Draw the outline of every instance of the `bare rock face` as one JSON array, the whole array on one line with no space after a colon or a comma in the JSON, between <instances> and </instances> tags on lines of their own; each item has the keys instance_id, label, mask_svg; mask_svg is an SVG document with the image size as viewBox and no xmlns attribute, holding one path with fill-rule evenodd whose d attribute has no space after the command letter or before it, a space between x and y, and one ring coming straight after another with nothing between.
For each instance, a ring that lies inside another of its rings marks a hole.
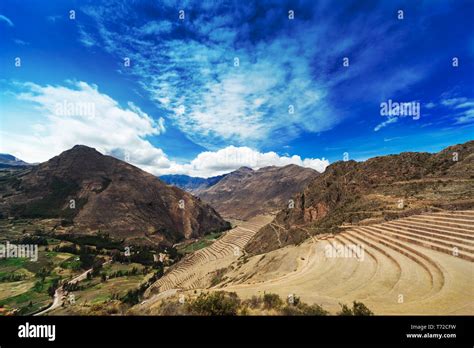
<instances>
[{"instance_id":1,"label":"bare rock face","mask_svg":"<svg viewBox=\"0 0 474 348\"><path fill-rule=\"evenodd\" d=\"M325 217L327 215L328 211L327 205L321 202L316 204L317 205L313 207L304 208L304 222L306 223L310 223L318 220Z\"/></svg>"},{"instance_id":2,"label":"bare rock face","mask_svg":"<svg viewBox=\"0 0 474 348\"><path fill-rule=\"evenodd\" d=\"M435 154L410 152L372 158L364 162L347 161L332 163L324 173L315 178L308 186L292 198L295 203L293 208L286 207L279 212L271 225L264 226L246 246L247 252L254 254L267 252L291 243L298 243L314 234L340 231L342 225L362 224L366 221L383 221L420 213L424 211L435 211L441 209L466 209L474 207L474 141L449 147Z\"/></svg>"},{"instance_id":3,"label":"bare rock face","mask_svg":"<svg viewBox=\"0 0 474 348\"><path fill-rule=\"evenodd\" d=\"M218 182L211 187L195 192L201 199L211 205L221 214L226 217L246 220L259 214L274 213L289 205L290 198L296 193L304 189L319 173L313 169L305 168L295 165L288 165L283 167L266 167L255 171L250 168L243 167L238 170L228 174Z\"/></svg>"},{"instance_id":4,"label":"bare rock face","mask_svg":"<svg viewBox=\"0 0 474 348\"><path fill-rule=\"evenodd\" d=\"M139 244L170 244L185 238L198 237L210 232L227 229L231 226L211 207L190 194L178 188L168 186L152 175L134 166L109 156L104 156L94 149L84 146L75 147L12 178L0 188L0 192L5 198L0 207L2 215L22 217L49 218L58 217L68 221L72 226L70 232L82 234L107 233L112 237Z\"/></svg>"}]
</instances>

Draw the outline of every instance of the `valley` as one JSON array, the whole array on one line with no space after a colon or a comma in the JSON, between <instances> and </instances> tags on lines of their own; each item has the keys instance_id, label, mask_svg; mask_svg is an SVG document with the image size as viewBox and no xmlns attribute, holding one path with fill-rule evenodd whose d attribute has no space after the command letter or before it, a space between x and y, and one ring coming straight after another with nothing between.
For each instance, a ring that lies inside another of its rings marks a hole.
<instances>
[{"instance_id":1,"label":"valley","mask_svg":"<svg viewBox=\"0 0 474 348\"><path fill-rule=\"evenodd\" d=\"M2 200L0 207L0 242L39 245L39 260L15 259L0 260L0 315L314 315L468 315L474 313L474 178L472 174L474 141L448 148L436 154L410 153L375 158L364 162L336 162L320 173L295 166L267 167L256 171L246 168L206 181L188 177L166 178L183 182L193 194L164 183L139 169L83 146L78 146L40 165L5 169L0 177ZM79 170L84 159L89 165ZM454 162L451 156L453 152L459 154ZM71 211L70 200L77 202Z\"/></svg>"},{"instance_id":2,"label":"valley","mask_svg":"<svg viewBox=\"0 0 474 348\"><path fill-rule=\"evenodd\" d=\"M204 291L216 291L235 292L240 298L249 300L256 296L267 294L278 294L282 300L298 296L305 303L318 305L334 314L340 309L340 303L362 302L378 315L435 315L439 314L466 315L474 311L474 224L474 211L444 212L414 216L381 224L351 228L339 234L323 234L309 239L297 246L289 246L260 255L236 258L231 262L213 264L210 260L219 260L205 247L200 254L208 257L205 268L198 268L200 273L203 269L210 275L225 267L218 284L212 284L212 277L207 277L207 282L196 282L196 263L179 263L177 271L169 273L159 281L151 289L159 287L159 295L153 295L153 290L148 294L150 298L141 304L135 311L147 311L151 314L159 312L162 302L178 301L179 296L193 298ZM328 248L357 245L364 249L364 258L330 256L327 252Z\"/></svg>"}]
</instances>

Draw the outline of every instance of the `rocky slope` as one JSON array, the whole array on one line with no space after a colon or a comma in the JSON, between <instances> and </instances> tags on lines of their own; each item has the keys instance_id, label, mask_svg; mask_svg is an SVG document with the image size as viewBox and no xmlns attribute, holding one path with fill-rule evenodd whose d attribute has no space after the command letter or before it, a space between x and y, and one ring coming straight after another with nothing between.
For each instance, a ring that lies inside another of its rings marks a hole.
<instances>
[{"instance_id":1,"label":"rocky slope","mask_svg":"<svg viewBox=\"0 0 474 348\"><path fill-rule=\"evenodd\" d=\"M320 173L310 168L305 168L295 165L288 165L283 167L266 167L255 171L250 168L244 167L228 174L217 183L206 189L197 191L196 194L204 201L210 204L221 214L227 217L245 220L260 214L276 212L289 204L289 200L295 192L300 192L309 182Z\"/></svg>"},{"instance_id":2,"label":"rocky slope","mask_svg":"<svg viewBox=\"0 0 474 348\"><path fill-rule=\"evenodd\" d=\"M104 156L94 149L84 146L76 146L46 162L17 174L3 177L0 183L0 192L2 199L0 203L0 213L3 217L44 218L61 218L69 233L87 234L106 233L112 238L119 239L138 244L160 244L168 245L185 238L194 238L210 232L227 229L229 225L214 209L197 198L175 187L168 186L152 175L147 173L136 167L109 156Z\"/></svg>"},{"instance_id":3,"label":"rocky slope","mask_svg":"<svg viewBox=\"0 0 474 348\"><path fill-rule=\"evenodd\" d=\"M324 173L316 178L301 192L294 196L295 205L293 209L287 208L280 211L272 223L262 228L247 245L246 250L253 255L273 250L285 245L299 243L313 234L342 230L340 228L356 224L376 223L425 211L435 211L441 209L466 209L474 206L474 140L464 144L452 146L436 154L409 152L395 155L376 157L363 162L348 161L335 163L329 166Z\"/></svg>"}]
</instances>

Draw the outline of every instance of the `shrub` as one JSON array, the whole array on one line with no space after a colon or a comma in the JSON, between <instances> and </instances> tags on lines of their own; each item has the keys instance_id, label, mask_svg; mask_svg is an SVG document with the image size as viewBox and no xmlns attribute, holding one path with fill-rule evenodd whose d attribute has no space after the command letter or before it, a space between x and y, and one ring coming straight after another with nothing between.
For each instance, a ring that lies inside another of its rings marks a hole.
<instances>
[{"instance_id":1,"label":"shrub","mask_svg":"<svg viewBox=\"0 0 474 348\"><path fill-rule=\"evenodd\" d=\"M160 304L159 310L158 314L160 315L169 316L184 315L188 314L186 310L186 307L176 301L167 301Z\"/></svg>"},{"instance_id":2,"label":"shrub","mask_svg":"<svg viewBox=\"0 0 474 348\"><path fill-rule=\"evenodd\" d=\"M224 276L225 272L226 274L227 268L223 268L216 270L214 275L212 279L211 280L211 287L215 286L222 282L224 279L225 278Z\"/></svg>"},{"instance_id":3,"label":"shrub","mask_svg":"<svg viewBox=\"0 0 474 348\"><path fill-rule=\"evenodd\" d=\"M240 305L240 301L236 293L228 293L220 291L219 292L205 293L200 294L195 300L193 300L187 304L187 308L190 314L200 315L223 316L230 316L237 315Z\"/></svg>"},{"instance_id":4,"label":"shrub","mask_svg":"<svg viewBox=\"0 0 474 348\"><path fill-rule=\"evenodd\" d=\"M130 305L135 305L139 303L140 302L141 294L141 289L131 289L133 290L129 290L125 296L121 299L122 302L127 304Z\"/></svg>"},{"instance_id":5,"label":"shrub","mask_svg":"<svg viewBox=\"0 0 474 348\"><path fill-rule=\"evenodd\" d=\"M346 305L344 304L340 304L341 308L341 311L337 313L337 315L342 316L352 316L353 314L352 310Z\"/></svg>"},{"instance_id":6,"label":"shrub","mask_svg":"<svg viewBox=\"0 0 474 348\"><path fill-rule=\"evenodd\" d=\"M297 306L301 303L301 301L300 297L299 297L295 295L293 295L292 298L292 302L290 302L290 298L288 298L288 302L290 305Z\"/></svg>"},{"instance_id":7,"label":"shrub","mask_svg":"<svg viewBox=\"0 0 474 348\"><path fill-rule=\"evenodd\" d=\"M251 299L247 300L246 299L246 303L248 303L249 307L254 308L254 309L260 307L263 302L262 298L259 296L255 296L254 294Z\"/></svg>"},{"instance_id":8,"label":"shrub","mask_svg":"<svg viewBox=\"0 0 474 348\"><path fill-rule=\"evenodd\" d=\"M301 302L297 305L288 305L283 308L281 312L282 315L291 316L324 316L330 313L325 310L318 304L309 305Z\"/></svg>"},{"instance_id":9,"label":"shrub","mask_svg":"<svg viewBox=\"0 0 474 348\"><path fill-rule=\"evenodd\" d=\"M343 316L370 316L375 314L371 311L361 302L354 301L352 309L346 305L344 304L340 304L341 308L341 311L337 313L338 315Z\"/></svg>"},{"instance_id":10,"label":"shrub","mask_svg":"<svg viewBox=\"0 0 474 348\"><path fill-rule=\"evenodd\" d=\"M354 301L353 304L353 310L354 315L359 316L370 316L374 314L372 311L371 311L361 302Z\"/></svg>"},{"instance_id":11,"label":"shrub","mask_svg":"<svg viewBox=\"0 0 474 348\"><path fill-rule=\"evenodd\" d=\"M80 258L81 269L88 269L92 267L94 263L95 259L95 256L87 253L81 253Z\"/></svg>"},{"instance_id":12,"label":"shrub","mask_svg":"<svg viewBox=\"0 0 474 348\"><path fill-rule=\"evenodd\" d=\"M276 309L280 308L283 304L283 302L279 296L280 295L269 293L268 294L264 294L263 299L264 308L267 309Z\"/></svg>"}]
</instances>

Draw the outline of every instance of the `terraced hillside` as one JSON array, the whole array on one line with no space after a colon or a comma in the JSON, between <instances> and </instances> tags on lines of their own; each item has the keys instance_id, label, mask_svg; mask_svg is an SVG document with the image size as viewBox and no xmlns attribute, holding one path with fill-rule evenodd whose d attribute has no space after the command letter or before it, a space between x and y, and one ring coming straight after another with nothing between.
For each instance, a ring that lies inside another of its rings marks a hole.
<instances>
[{"instance_id":1,"label":"terraced hillside","mask_svg":"<svg viewBox=\"0 0 474 348\"><path fill-rule=\"evenodd\" d=\"M152 286L148 289L145 295L146 296L156 293L178 288L183 289L207 288L217 274L240 257L246 244L262 226L271 221L272 217L268 216L258 216L248 221L244 222L237 227L227 232L213 244L197 251L187 256L168 272Z\"/></svg>"},{"instance_id":2,"label":"terraced hillside","mask_svg":"<svg viewBox=\"0 0 474 348\"><path fill-rule=\"evenodd\" d=\"M443 210L461 210L474 209L474 140L465 143L448 147L437 153L406 152L398 154L371 158L363 162L349 161L336 162L327 167L326 171L310 182L303 191L293 197L294 205L286 207L277 214L273 223L280 226L278 239L270 225L263 227L246 246L246 251L253 255L262 254L289 244L298 244L307 238L307 233L314 235L321 233L340 232L340 227L346 224L377 223L418 214Z\"/></svg>"},{"instance_id":3,"label":"terraced hillside","mask_svg":"<svg viewBox=\"0 0 474 348\"><path fill-rule=\"evenodd\" d=\"M242 297L247 298L267 292L277 293L284 298L294 293L305 302L322 304L328 310L337 311L340 303L349 303L355 300L363 302L377 314L474 314L474 210L417 215L380 224L354 227L338 234L326 234L311 238L298 246L289 246L261 255L251 257L248 262L226 273L227 280L214 288L237 292ZM362 255L346 255L327 252L346 246L347 251L356 246L362 247Z\"/></svg>"}]
</instances>

